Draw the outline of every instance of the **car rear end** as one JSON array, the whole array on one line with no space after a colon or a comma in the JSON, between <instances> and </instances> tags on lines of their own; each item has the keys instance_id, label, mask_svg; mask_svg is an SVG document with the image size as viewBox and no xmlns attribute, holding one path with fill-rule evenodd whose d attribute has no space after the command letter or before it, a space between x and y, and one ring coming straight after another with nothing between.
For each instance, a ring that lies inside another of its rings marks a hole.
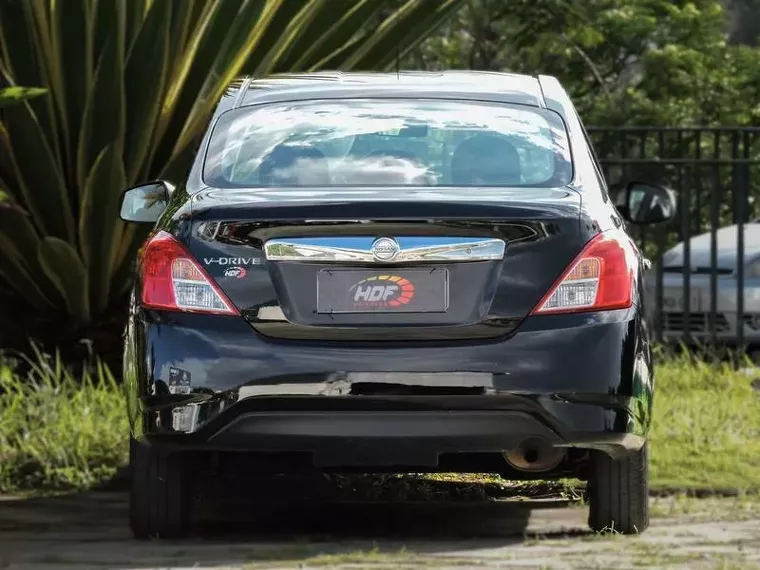
<instances>
[{"instance_id":1,"label":"car rear end","mask_svg":"<svg viewBox=\"0 0 760 570\"><path fill-rule=\"evenodd\" d=\"M151 462L150 448L165 461L186 451L255 453L261 464L287 458L305 469L499 471L512 478L590 477L597 497L614 491L597 472L645 460L652 394L650 353L639 307L639 256L634 245L622 229L602 227L583 210L586 190L574 180L568 131L561 115L547 109L505 104L408 99L302 102L232 110L218 119L206 150L202 188L189 197L189 211L156 230L144 247L127 338L126 365L136 463ZM644 530L645 506L636 503L632 510L592 511L592 526L601 528L615 518L624 531ZM148 503L136 500L134 530L159 525L166 536L182 526L178 506L173 520L144 514ZM278 116L291 121L280 128L272 118ZM491 157L488 144L503 149Z\"/></svg>"}]
</instances>

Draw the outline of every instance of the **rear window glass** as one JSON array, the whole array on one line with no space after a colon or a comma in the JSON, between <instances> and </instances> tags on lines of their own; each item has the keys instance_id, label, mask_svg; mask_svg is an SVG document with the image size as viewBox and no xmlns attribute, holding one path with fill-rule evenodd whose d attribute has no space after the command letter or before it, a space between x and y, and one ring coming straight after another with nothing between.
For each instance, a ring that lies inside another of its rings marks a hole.
<instances>
[{"instance_id":1,"label":"rear window glass","mask_svg":"<svg viewBox=\"0 0 760 570\"><path fill-rule=\"evenodd\" d=\"M567 135L561 118L551 111L525 106L449 100L388 100L374 99L352 100L340 99L269 104L235 109L222 115L214 128L204 166L204 182L213 187L274 187L407 185L412 186L517 186L547 187L567 185L572 179L572 166Z\"/></svg>"}]
</instances>

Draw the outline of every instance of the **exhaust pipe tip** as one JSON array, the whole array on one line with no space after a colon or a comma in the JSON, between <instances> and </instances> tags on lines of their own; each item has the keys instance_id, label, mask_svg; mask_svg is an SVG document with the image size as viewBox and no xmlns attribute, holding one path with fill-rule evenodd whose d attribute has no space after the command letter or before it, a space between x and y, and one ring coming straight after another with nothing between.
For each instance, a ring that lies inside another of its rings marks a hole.
<instances>
[{"instance_id":1,"label":"exhaust pipe tip","mask_svg":"<svg viewBox=\"0 0 760 570\"><path fill-rule=\"evenodd\" d=\"M547 471L552 469L559 465L565 454L564 448L556 448L545 440L538 438L530 438L523 441L517 448L503 452L504 460L513 468L522 471L534 472Z\"/></svg>"}]
</instances>

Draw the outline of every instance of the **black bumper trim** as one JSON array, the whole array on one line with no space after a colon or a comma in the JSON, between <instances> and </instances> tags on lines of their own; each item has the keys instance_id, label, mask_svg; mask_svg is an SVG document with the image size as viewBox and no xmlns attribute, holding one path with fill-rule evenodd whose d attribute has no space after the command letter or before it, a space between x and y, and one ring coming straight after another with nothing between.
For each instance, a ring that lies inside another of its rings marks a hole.
<instances>
[{"instance_id":1,"label":"black bumper trim","mask_svg":"<svg viewBox=\"0 0 760 570\"><path fill-rule=\"evenodd\" d=\"M518 412L346 412L339 414L311 413L281 414L248 414L241 416L211 438L208 443L214 447L238 449L242 447L262 451L292 451L307 450L312 453L313 462L317 467L403 464L407 465L436 466L439 454L462 452L495 452L516 447L528 437L541 437L555 444L561 443L561 438L546 426L529 415Z\"/></svg>"},{"instance_id":2,"label":"black bumper trim","mask_svg":"<svg viewBox=\"0 0 760 570\"><path fill-rule=\"evenodd\" d=\"M313 464L318 467L347 467L404 465L426 467L436 467L440 455L450 453L497 452L516 448L528 438L540 438L556 447L577 447L601 449L615 455L641 445L636 436L624 433L578 434L561 433L540 416L526 411L504 410L403 410L320 411L246 411L215 428L202 433L149 435L148 440L156 444L214 451L304 452L311 453Z\"/></svg>"}]
</instances>

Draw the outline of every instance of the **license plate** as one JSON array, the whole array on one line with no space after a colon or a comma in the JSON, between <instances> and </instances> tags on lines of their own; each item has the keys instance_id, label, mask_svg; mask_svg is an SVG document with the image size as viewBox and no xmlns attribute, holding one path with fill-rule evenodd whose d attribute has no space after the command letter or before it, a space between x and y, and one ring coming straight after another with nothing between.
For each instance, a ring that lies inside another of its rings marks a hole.
<instances>
[{"instance_id":1,"label":"license plate","mask_svg":"<svg viewBox=\"0 0 760 570\"><path fill-rule=\"evenodd\" d=\"M680 288L666 288L663 292L663 312L684 312L684 291ZM689 309L690 313L703 312L702 301L702 291L699 289L690 289L690 304Z\"/></svg>"},{"instance_id":2,"label":"license plate","mask_svg":"<svg viewBox=\"0 0 760 570\"><path fill-rule=\"evenodd\" d=\"M448 279L448 270L440 268L433 269L371 270L323 269L317 273L317 313L441 313L447 311L449 302Z\"/></svg>"}]
</instances>

